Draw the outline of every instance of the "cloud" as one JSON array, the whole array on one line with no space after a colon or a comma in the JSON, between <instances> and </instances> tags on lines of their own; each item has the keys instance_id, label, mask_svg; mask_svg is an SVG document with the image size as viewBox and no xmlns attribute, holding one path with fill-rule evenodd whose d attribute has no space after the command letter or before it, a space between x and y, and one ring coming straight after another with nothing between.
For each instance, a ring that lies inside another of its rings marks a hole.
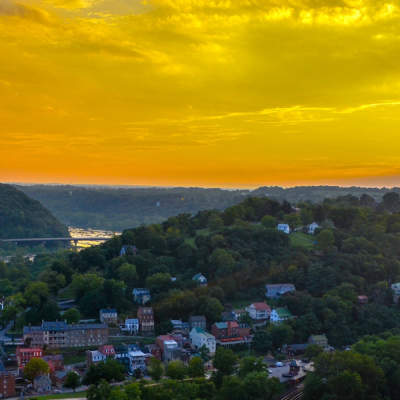
<instances>
[{"instance_id":1,"label":"cloud","mask_svg":"<svg viewBox=\"0 0 400 400\"><path fill-rule=\"evenodd\" d=\"M49 23L50 17L49 13L42 9L29 6L21 3L15 2L11 0L3 0L0 4L0 19L2 15L3 16L14 17L18 17L40 23L45 24Z\"/></svg>"}]
</instances>

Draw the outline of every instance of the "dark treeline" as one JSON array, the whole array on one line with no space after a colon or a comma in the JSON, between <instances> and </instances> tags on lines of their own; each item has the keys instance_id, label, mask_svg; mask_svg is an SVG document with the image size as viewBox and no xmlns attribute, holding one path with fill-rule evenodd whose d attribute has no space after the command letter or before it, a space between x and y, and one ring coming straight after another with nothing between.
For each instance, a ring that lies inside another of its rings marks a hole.
<instances>
[{"instance_id":1,"label":"dark treeline","mask_svg":"<svg viewBox=\"0 0 400 400\"><path fill-rule=\"evenodd\" d=\"M42 206L39 201L30 198L22 192L9 185L0 184L0 238L22 238L27 237L62 236L64 237L69 235L67 227L59 222L49 211Z\"/></svg>"},{"instance_id":2,"label":"dark treeline","mask_svg":"<svg viewBox=\"0 0 400 400\"><path fill-rule=\"evenodd\" d=\"M295 204L305 201L318 203L327 198L335 198L339 196L351 195L359 197L366 193L376 201L380 201L384 194L388 193L389 189L351 187L347 188L332 186L298 187L284 189L280 187L262 187L252 191L246 190L233 190L190 188L122 188L34 185L17 187L34 199L38 200L65 224L78 227L117 230L121 230L138 226L143 224L160 223L169 217L183 213L194 214L201 210L214 209L221 210L239 203L246 197L267 197L281 201L285 200Z\"/></svg>"}]
</instances>

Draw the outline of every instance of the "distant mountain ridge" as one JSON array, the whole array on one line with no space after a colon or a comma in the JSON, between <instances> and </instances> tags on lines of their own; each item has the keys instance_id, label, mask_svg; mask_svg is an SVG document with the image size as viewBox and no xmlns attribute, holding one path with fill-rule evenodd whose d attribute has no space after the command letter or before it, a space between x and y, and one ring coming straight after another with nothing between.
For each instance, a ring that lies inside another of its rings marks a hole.
<instances>
[{"instance_id":1,"label":"distant mountain ridge","mask_svg":"<svg viewBox=\"0 0 400 400\"><path fill-rule=\"evenodd\" d=\"M45 237L50 235L56 237L65 237L69 236L68 228L53 216L40 202L29 197L21 191L10 185L4 184L0 184L0 238L20 238Z\"/></svg>"},{"instance_id":2,"label":"distant mountain ridge","mask_svg":"<svg viewBox=\"0 0 400 400\"><path fill-rule=\"evenodd\" d=\"M278 200L286 200L294 204L305 201L321 202L326 198L335 198L339 196L352 195L359 197L363 194L368 194L377 201L381 200L384 194L390 191L400 192L400 189L326 186L303 186L288 188L276 187L263 187L253 190L232 190L213 188L193 188L177 187L173 188L147 187L132 187L128 188L49 185L34 185L24 186L15 186L30 197L39 201L55 215L59 220L68 225L84 228L91 228L115 230L123 230L145 224L159 223L171 216L183 213L194 214L202 210L212 209L221 210L239 203L246 197L267 197Z\"/></svg>"}]
</instances>

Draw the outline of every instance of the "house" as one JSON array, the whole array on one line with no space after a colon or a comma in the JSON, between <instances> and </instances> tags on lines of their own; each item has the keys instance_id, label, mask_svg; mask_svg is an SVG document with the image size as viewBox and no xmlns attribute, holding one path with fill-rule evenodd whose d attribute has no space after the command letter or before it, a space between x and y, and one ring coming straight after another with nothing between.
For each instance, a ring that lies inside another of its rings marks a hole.
<instances>
[{"instance_id":1,"label":"house","mask_svg":"<svg viewBox=\"0 0 400 400\"><path fill-rule=\"evenodd\" d=\"M18 347L16 351L16 357L19 370L23 370L26 364L33 358L42 358L43 354L43 350L42 349L38 347L32 348L24 348Z\"/></svg>"},{"instance_id":2,"label":"house","mask_svg":"<svg viewBox=\"0 0 400 400\"><path fill-rule=\"evenodd\" d=\"M129 345L127 346L122 346L118 347L115 351L116 351L115 359L123 365L124 365L128 373L132 374L138 369L144 372L146 369L146 354L142 352L138 346L134 345Z\"/></svg>"},{"instance_id":3,"label":"house","mask_svg":"<svg viewBox=\"0 0 400 400\"><path fill-rule=\"evenodd\" d=\"M137 253L137 247L133 245L123 245L120 251L120 256L131 255L136 255Z\"/></svg>"},{"instance_id":4,"label":"house","mask_svg":"<svg viewBox=\"0 0 400 400\"><path fill-rule=\"evenodd\" d=\"M282 350L290 356L292 356L302 354L304 353L309 345L308 343L301 343L297 344L283 345Z\"/></svg>"},{"instance_id":5,"label":"house","mask_svg":"<svg viewBox=\"0 0 400 400\"><path fill-rule=\"evenodd\" d=\"M194 328L200 328L204 330L206 329L206 317L204 316L190 316L189 318L189 322L190 330Z\"/></svg>"},{"instance_id":6,"label":"house","mask_svg":"<svg viewBox=\"0 0 400 400\"><path fill-rule=\"evenodd\" d=\"M290 226L287 224L278 224L277 226L277 230L286 234L290 234Z\"/></svg>"},{"instance_id":7,"label":"house","mask_svg":"<svg viewBox=\"0 0 400 400\"><path fill-rule=\"evenodd\" d=\"M25 326L23 329L23 337L24 341L30 340L33 346L47 346L47 348L78 347L102 345L108 343L108 326L105 324L74 324L70 325L62 321L49 322L43 321L41 326Z\"/></svg>"},{"instance_id":8,"label":"house","mask_svg":"<svg viewBox=\"0 0 400 400\"><path fill-rule=\"evenodd\" d=\"M15 386L15 381L16 379L14 374L10 372L6 371L0 371L0 398L4 398L13 397L16 395Z\"/></svg>"},{"instance_id":9,"label":"house","mask_svg":"<svg viewBox=\"0 0 400 400\"><path fill-rule=\"evenodd\" d=\"M102 323L109 324L117 324L118 320L118 315L116 310L114 309L101 309L99 313L99 318Z\"/></svg>"},{"instance_id":10,"label":"house","mask_svg":"<svg viewBox=\"0 0 400 400\"><path fill-rule=\"evenodd\" d=\"M255 302L257 303L253 303L247 307L245 309L256 326L259 326L266 325L267 321L270 318L271 310L270 306L264 302Z\"/></svg>"},{"instance_id":11,"label":"house","mask_svg":"<svg viewBox=\"0 0 400 400\"><path fill-rule=\"evenodd\" d=\"M153 309L150 307L139 307L137 315L139 322L140 332L144 335L149 335L153 334L154 330L154 318Z\"/></svg>"},{"instance_id":12,"label":"house","mask_svg":"<svg viewBox=\"0 0 400 400\"><path fill-rule=\"evenodd\" d=\"M52 383L50 377L47 375L40 375L33 380L33 386L34 390L38 393L45 393L50 392L52 387Z\"/></svg>"},{"instance_id":13,"label":"house","mask_svg":"<svg viewBox=\"0 0 400 400\"><path fill-rule=\"evenodd\" d=\"M307 226L307 233L313 235L315 234L316 230L320 228L319 224L315 222L312 223Z\"/></svg>"},{"instance_id":14,"label":"house","mask_svg":"<svg viewBox=\"0 0 400 400\"><path fill-rule=\"evenodd\" d=\"M64 358L62 354L56 354L54 355L47 355L42 357L42 359L48 363L50 370L50 372L60 371L64 369Z\"/></svg>"},{"instance_id":15,"label":"house","mask_svg":"<svg viewBox=\"0 0 400 400\"><path fill-rule=\"evenodd\" d=\"M173 330L182 330L183 328L183 324L182 320L170 320Z\"/></svg>"},{"instance_id":16,"label":"house","mask_svg":"<svg viewBox=\"0 0 400 400\"><path fill-rule=\"evenodd\" d=\"M171 335L160 335L162 336L158 336L156 340L156 344L158 345L161 350L162 354L162 360L166 362L169 362L175 359L174 354L174 350L178 349L178 344L175 340Z\"/></svg>"},{"instance_id":17,"label":"house","mask_svg":"<svg viewBox=\"0 0 400 400\"><path fill-rule=\"evenodd\" d=\"M215 337L201 328L193 328L190 332L190 340L192 345L195 349L199 349L204 346L209 350L210 355L214 355L216 350L216 341Z\"/></svg>"},{"instance_id":18,"label":"house","mask_svg":"<svg viewBox=\"0 0 400 400\"><path fill-rule=\"evenodd\" d=\"M249 342L249 336L241 336L241 329L237 321L228 321L226 322L217 322L212 325L211 329L212 335L216 338L217 344L227 346L245 343ZM247 333L250 330L246 330Z\"/></svg>"},{"instance_id":19,"label":"house","mask_svg":"<svg viewBox=\"0 0 400 400\"><path fill-rule=\"evenodd\" d=\"M323 335L311 335L308 340L308 342L311 346L311 344L321 346L321 347L326 348L329 346L328 341L328 340L325 334L321 334Z\"/></svg>"},{"instance_id":20,"label":"house","mask_svg":"<svg viewBox=\"0 0 400 400\"><path fill-rule=\"evenodd\" d=\"M276 308L271 311L270 319L271 323L275 324L279 324L285 321L293 318L293 316L287 308Z\"/></svg>"},{"instance_id":21,"label":"house","mask_svg":"<svg viewBox=\"0 0 400 400\"><path fill-rule=\"evenodd\" d=\"M400 282L390 285L393 292L393 299L394 303L397 303L400 297Z\"/></svg>"},{"instance_id":22,"label":"house","mask_svg":"<svg viewBox=\"0 0 400 400\"><path fill-rule=\"evenodd\" d=\"M125 325L124 330L128 331L131 335L136 335L139 331L139 320L135 318L125 319Z\"/></svg>"},{"instance_id":23,"label":"house","mask_svg":"<svg viewBox=\"0 0 400 400\"><path fill-rule=\"evenodd\" d=\"M91 365L106 361L107 357L106 355L97 350L93 350L93 351L88 350L86 353L86 357L87 365L89 368Z\"/></svg>"},{"instance_id":24,"label":"house","mask_svg":"<svg viewBox=\"0 0 400 400\"><path fill-rule=\"evenodd\" d=\"M50 375L53 386L57 387L57 388L61 389L64 385L68 372L67 370L59 370L61 371L56 371Z\"/></svg>"},{"instance_id":25,"label":"house","mask_svg":"<svg viewBox=\"0 0 400 400\"><path fill-rule=\"evenodd\" d=\"M207 286L207 281L206 277L202 274L200 273L198 273L192 277L192 280L196 282L201 286Z\"/></svg>"},{"instance_id":26,"label":"house","mask_svg":"<svg viewBox=\"0 0 400 400\"><path fill-rule=\"evenodd\" d=\"M266 297L269 298L278 298L283 295L290 292L294 292L296 289L294 285L289 283L284 283L280 284L267 284L266 287Z\"/></svg>"},{"instance_id":27,"label":"house","mask_svg":"<svg viewBox=\"0 0 400 400\"><path fill-rule=\"evenodd\" d=\"M144 288L134 288L132 292L133 297L134 301L135 302L139 304L144 305L150 301L151 299L150 291L148 289Z\"/></svg>"},{"instance_id":28,"label":"house","mask_svg":"<svg viewBox=\"0 0 400 400\"><path fill-rule=\"evenodd\" d=\"M237 321L243 317L248 314L246 310L244 309L235 309L234 308L233 313L235 317L235 321L236 319Z\"/></svg>"},{"instance_id":29,"label":"house","mask_svg":"<svg viewBox=\"0 0 400 400\"><path fill-rule=\"evenodd\" d=\"M106 358L115 358L115 355L116 353L113 345L102 345L104 346L100 346L98 350L99 350L99 352L103 354Z\"/></svg>"},{"instance_id":30,"label":"house","mask_svg":"<svg viewBox=\"0 0 400 400\"><path fill-rule=\"evenodd\" d=\"M358 301L359 304L361 305L368 304L368 296L362 295L361 295L357 297Z\"/></svg>"}]
</instances>

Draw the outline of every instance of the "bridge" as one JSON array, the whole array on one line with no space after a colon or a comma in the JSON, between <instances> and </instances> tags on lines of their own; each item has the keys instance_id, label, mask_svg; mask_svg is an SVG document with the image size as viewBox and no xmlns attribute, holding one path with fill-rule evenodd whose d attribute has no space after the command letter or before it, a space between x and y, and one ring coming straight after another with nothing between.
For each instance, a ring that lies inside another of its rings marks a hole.
<instances>
[{"instance_id":1,"label":"bridge","mask_svg":"<svg viewBox=\"0 0 400 400\"><path fill-rule=\"evenodd\" d=\"M63 241L69 242L71 241L75 242L84 241L99 241L99 242L108 240L112 238L113 237L48 237L44 238L22 238L4 239L0 239L0 243L12 243L35 242L42 242Z\"/></svg>"},{"instance_id":2,"label":"bridge","mask_svg":"<svg viewBox=\"0 0 400 400\"><path fill-rule=\"evenodd\" d=\"M2 239L0 237L0 243L13 243L17 245L19 244L28 243L26 244L33 243L63 242L73 243L76 249L78 248L78 242L84 241L89 242L103 242L108 240L113 237L82 237L55 237L33 238L16 238L8 239L10 238Z\"/></svg>"}]
</instances>

